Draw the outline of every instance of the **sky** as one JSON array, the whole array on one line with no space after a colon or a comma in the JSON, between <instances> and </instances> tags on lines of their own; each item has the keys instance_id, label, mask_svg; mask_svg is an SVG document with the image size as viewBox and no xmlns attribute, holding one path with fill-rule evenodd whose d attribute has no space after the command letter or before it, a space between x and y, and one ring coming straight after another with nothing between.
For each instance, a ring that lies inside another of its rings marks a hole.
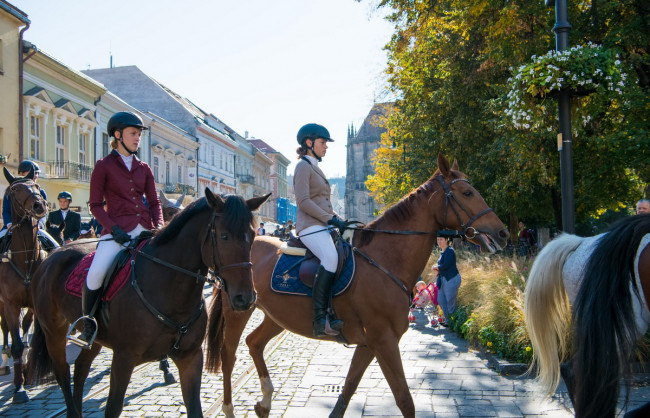
<instances>
[{"instance_id":1,"label":"sky","mask_svg":"<svg viewBox=\"0 0 650 418\"><path fill-rule=\"evenodd\" d=\"M240 134L262 139L292 161L288 173L293 173L297 146L296 133L303 124L313 122L325 125L334 140L320 166L328 177L345 176L347 128L352 125L358 129L374 103L390 100L384 72L387 60L385 49L394 27L383 18L387 11L376 11L375 0L256 0L124 0L101 1L75 0L9 0L27 14L32 24L23 37L68 66L78 70L108 68L112 54L114 66L135 65L151 77L220 119Z\"/></svg>"}]
</instances>

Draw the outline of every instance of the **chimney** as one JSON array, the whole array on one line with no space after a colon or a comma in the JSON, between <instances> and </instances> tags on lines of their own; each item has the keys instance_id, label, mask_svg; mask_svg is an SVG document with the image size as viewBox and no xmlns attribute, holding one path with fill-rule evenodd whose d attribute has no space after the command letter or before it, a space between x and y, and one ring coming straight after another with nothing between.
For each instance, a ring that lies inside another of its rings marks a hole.
<instances>
[{"instance_id":1,"label":"chimney","mask_svg":"<svg viewBox=\"0 0 650 418\"><path fill-rule=\"evenodd\" d=\"M245 131L245 139L248 139L249 134L248 131Z\"/></svg>"}]
</instances>

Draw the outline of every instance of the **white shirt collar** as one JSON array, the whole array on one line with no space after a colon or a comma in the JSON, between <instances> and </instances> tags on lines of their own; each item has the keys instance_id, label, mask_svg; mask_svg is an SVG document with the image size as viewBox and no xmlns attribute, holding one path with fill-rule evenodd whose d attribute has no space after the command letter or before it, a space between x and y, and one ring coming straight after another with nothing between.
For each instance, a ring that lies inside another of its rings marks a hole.
<instances>
[{"instance_id":1,"label":"white shirt collar","mask_svg":"<svg viewBox=\"0 0 650 418\"><path fill-rule=\"evenodd\" d=\"M309 155L305 155L305 159L306 157L314 166L318 166L318 160L314 157Z\"/></svg>"}]
</instances>

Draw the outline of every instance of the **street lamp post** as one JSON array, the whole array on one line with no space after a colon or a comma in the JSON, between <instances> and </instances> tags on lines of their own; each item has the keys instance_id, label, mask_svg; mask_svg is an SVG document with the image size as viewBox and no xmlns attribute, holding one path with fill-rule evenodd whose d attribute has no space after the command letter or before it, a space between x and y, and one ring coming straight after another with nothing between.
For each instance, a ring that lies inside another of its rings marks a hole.
<instances>
[{"instance_id":1,"label":"street lamp post","mask_svg":"<svg viewBox=\"0 0 650 418\"><path fill-rule=\"evenodd\" d=\"M571 233L575 233L574 220L574 213L575 209L574 196L574 187L572 153L571 120L570 109L570 91L563 89L559 93L558 104L560 133L558 137L558 149L560 153L561 182L562 212L562 228L564 232ZM567 0L545 0L547 8L555 6L556 16L556 23L553 30L556 35L556 49L558 52L568 49L568 39L571 26L568 21L567 14Z\"/></svg>"}]
</instances>

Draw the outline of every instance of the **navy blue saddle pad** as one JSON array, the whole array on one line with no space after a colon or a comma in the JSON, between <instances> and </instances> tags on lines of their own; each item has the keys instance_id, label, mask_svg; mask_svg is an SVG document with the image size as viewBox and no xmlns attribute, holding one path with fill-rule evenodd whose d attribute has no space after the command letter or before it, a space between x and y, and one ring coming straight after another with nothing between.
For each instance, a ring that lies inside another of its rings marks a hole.
<instances>
[{"instance_id":1,"label":"navy blue saddle pad","mask_svg":"<svg viewBox=\"0 0 650 418\"><path fill-rule=\"evenodd\" d=\"M300 260L304 257L300 256L282 254L276 263L272 274L271 283L271 289L276 293L307 296L312 297L312 289L303 284L299 278ZM356 270L356 264L354 254L350 254L343 267L341 274L336 281L333 287L333 296L335 297L340 295L347 291L354 277Z\"/></svg>"}]
</instances>

